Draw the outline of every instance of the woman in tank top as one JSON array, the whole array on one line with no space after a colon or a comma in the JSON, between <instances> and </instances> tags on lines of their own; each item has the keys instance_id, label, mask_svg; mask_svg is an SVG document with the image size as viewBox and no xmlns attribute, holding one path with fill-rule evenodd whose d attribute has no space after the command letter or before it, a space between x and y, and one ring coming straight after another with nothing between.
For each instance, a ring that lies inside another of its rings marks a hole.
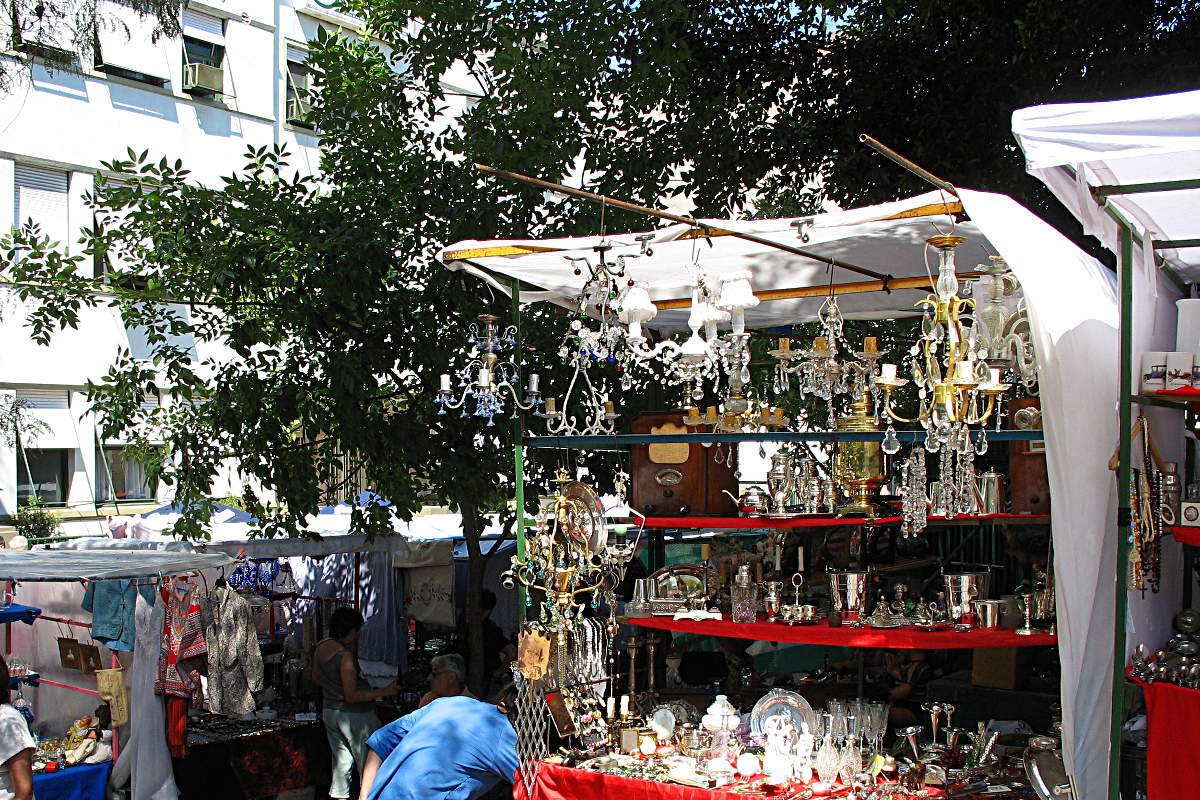
<instances>
[{"instance_id":1,"label":"woman in tank top","mask_svg":"<svg viewBox=\"0 0 1200 800\"><path fill-rule=\"evenodd\" d=\"M355 651L364 621L360 613L352 608L341 606L334 611L330 620L330 637L319 642L313 653L312 680L321 688L323 697L322 716L332 754L332 779L329 795L336 800L349 799L353 777L360 774L365 762L367 739L380 725L375 709L375 699L397 693L395 682L379 689L372 689L360 673Z\"/></svg>"}]
</instances>

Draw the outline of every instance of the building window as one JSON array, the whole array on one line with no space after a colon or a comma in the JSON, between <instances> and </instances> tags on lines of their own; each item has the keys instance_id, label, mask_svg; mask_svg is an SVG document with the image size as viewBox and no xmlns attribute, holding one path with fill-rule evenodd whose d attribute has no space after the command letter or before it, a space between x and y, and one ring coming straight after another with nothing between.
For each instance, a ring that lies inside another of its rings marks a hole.
<instances>
[{"instance_id":1,"label":"building window","mask_svg":"<svg viewBox=\"0 0 1200 800\"><path fill-rule=\"evenodd\" d=\"M70 246L69 203L69 176L67 172L17 164L14 171L14 225L19 228L30 222L38 226L40 233L61 249Z\"/></svg>"},{"instance_id":2,"label":"building window","mask_svg":"<svg viewBox=\"0 0 1200 800\"><path fill-rule=\"evenodd\" d=\"M287 63L287 81L286 120L291 124L304 127L314 128L311 111L311 92L310 79L311 75L308 65L301 60L293 60L289 51L289 59Z\"/></svg>"},{"instance_id":3,"label":"building window","mask_svg":"<svg viewBox=\"0 0 1200 800\"><path fill-rule=\"evenodd\" d=\"M224 21L220 18L185 8L182 19L183 37L183 66L184 74L183 91L199 96L224 95L224 82L223 65L225 56L224 37Z\"/></svg>"},{"instance_id":4,"label":"building window","mask_svg":"<svg viewBox=\"0 0 1200 800\"><path fill-rule=\"evenodd\" d=\"M27 505L35 494L42 505L64 505L69 495L71 473L70 469L71 451L66 449L18 449L18 465L17 498L18 506Z\"/></svg>"},{"instance_id":5,"label":"building window","mask_svg":"<svg viewBox=\"0 0 1200 800\"><path fill-rule=\"evenodd\" d=\"M97 450L97 501L145 500L154 499L155 491L149 484L147 472L144 467L126 448L118 446L105 446Z\"/></svg>"},{"instance_id":6,"label":"building window","mask_svg":"<svg viewBox=\"0 0 1200 800\"><path fill-rule=\"evenodd\" d=\"M185 37L184 42L185 64L201 64L210 66L220 69L223 64L224 49L221 45L211 42Z\"/></svg>"}]
</instances>

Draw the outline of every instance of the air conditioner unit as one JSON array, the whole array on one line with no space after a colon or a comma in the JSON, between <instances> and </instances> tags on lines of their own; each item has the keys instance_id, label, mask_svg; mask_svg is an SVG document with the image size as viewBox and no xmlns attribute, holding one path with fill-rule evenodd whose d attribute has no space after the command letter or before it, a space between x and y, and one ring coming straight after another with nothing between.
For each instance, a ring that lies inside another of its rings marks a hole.
<instances>
[{"instance_id":1,"label":"air conditioner unit","mask_svg":"<svg viewBox=\"0 0 1200 800\"><path fill-rule=\"evenodd\" d=\"M216 95L223 93L223 68L204 64L190 63L185 65L183 90L188 93L200 95Z\"/></svg>"},{"instance_id":2,"label":"air conditioner unit","mask_svg":"<svg viewBox=\"0 0 1200 800\"><path fill-rule=\"evenodd\" d=\"M310 118L311 110L311 102L306 96L297 96L287 100L286 118L289 123L308 126L312 126L313 124Z\"/></svg>"}]
</instances>

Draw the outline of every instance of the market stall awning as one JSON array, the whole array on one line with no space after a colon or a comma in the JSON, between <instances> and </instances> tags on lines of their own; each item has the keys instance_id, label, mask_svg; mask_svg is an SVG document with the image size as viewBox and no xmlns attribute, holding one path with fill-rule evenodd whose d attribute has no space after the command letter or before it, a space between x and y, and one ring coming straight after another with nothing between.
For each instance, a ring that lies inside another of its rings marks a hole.
<instances>
[{"instance_id":1,"label":"market stall awning","mask_svg":"<svg viewBox=\"0 0 1200 800\"><path fill-rule=\"evenodd\" d=\"M1043 181L1083 224L1086 233L1097 236L1108 249L1116 252L1118 245L1117 223L1106 214L1097 200L1103 200L1131 224L1136 234L1160 242L1157 253L1185 279L1200 280L1200 223L1196 215L1200 198L1200 90L1180 93L1106 102L1044 105L1017 110L1012 117L1013 131L1024 152L1028 171Z\"/></svg>"},{"instance_id":2,"label":"market stall awning","mask_svg":"<svg viewBox=\"0 0 1200 800\"><path fill-rule=\"evenodd\" d=\"M831 283L843 285L839 304L846 318L881 319L916 315L915 303L927 295L930 272L936 273L936 257L926 254L925 239L940 233L955 233L968 239L956 252L959 272L970 272L996 252L973 222L960 220L964 208L958 199L939 190L896 202L806 217L759 220L700 219L706 229L677 224L653 230L647 254L637 233L536 240L461 241L443 249L438 256L449 268L471 272L507 292L510 287L498 277L522 282L522 301L547 300L564 304L580 294L589 270L576 275L577 259L598 260L597 246L603 241L612 247L603 255L609 264L624 256L630 278L645 282L660 311L647 327L673 329L687 327L693 264L713 276L749 269L753 272L752 286L762 299L772 299L746 311L746 325L761 328L815 319ZM753 233L764 238L891 276L890 292L879 291L882 283L826 263L727 235L732 230Z\"/></svg>"},{"instance_id":3,"label":"market stall awning","mask_svg":"<svg viewBox=\"0 0 1200 800\"><path fill-rule=\"evenodd\" d=\"M24 551L0 550L0 580L21 581L64 581L126 579L145 577L158 577L204 569L214 569L234 563L234 559L222 553L203 554L173 551L119 550L80 550Z\"/></svg>"}]
</instances>

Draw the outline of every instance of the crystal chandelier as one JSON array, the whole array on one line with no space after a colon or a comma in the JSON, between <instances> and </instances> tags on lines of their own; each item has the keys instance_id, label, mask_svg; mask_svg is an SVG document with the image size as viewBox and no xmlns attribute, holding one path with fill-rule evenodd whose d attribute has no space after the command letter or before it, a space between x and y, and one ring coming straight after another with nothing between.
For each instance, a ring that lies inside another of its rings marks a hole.
<instances>
[{"instance_id":1,"label":"crystal chandelier","mask_svg":"<svg viewBox=\"0 0 1200 800\"><path fill-rule=\"evenodd\" d=\"M503 353L516 346L516 327L510 326L501 332L497 326L498 316L483 313L479 318L483 328L473 322L469 327L469 335L467 341L469 362L457 373L456 389L461 391L456 401L450 373L440 375L440 388L433 402L439 407L438 414L444 415L447 409L462 409L461 417L474 416L488 418L487 426L494 426L493 416L504 413L505 404L511 399L513 406L512 418L516 418L516 410L527 411L538 407L542 402L539 390L539 376L535 373L529 376L524 403L519 398L519 370L511 359L504 358ZM467 411L468 399L474 400L474 412Z\"/></svg>"},{"instance_id":2,"label":"crystal chandelier","mask_svg":"<svg viewBox=\"0 0 1200 800\"><path fill-rule=\"evenodd\" d=\"M862 398L866 395L880 357L876 337L864 337L862 350L855 351L843 336L843 318L835 295L829 294L819 312L822 335L816 337L811 350L792 350L790 338L781 339L779 348L769 352L776 360L773 389L777 395L792 388L792 377L796 377L796 388L802 394L811 395L826 401L828 409L828 421L831 428L834 420L833 401L834 396L849 394L853 398Z\"/></svg>"},{"instance_id":3,"label":"crystal chandelier","mask_svg":"<svg viewBox=\"0 0 1200 800\"><path fill-rule=\"evenodd\" d=\"M987 350L986 360L990 366L1012 370L1029 393L1036 393L1037 363L1031 337L1030 324L1024 296L1020 297L1012 308L1005 300L1018 292L1020 283L1001 257L992 255L990 264L977 267L981 277L967 283L964 288L964 294L975 297L976 306L974 319L980 345Z\"/></svg>"}]
</instances>

